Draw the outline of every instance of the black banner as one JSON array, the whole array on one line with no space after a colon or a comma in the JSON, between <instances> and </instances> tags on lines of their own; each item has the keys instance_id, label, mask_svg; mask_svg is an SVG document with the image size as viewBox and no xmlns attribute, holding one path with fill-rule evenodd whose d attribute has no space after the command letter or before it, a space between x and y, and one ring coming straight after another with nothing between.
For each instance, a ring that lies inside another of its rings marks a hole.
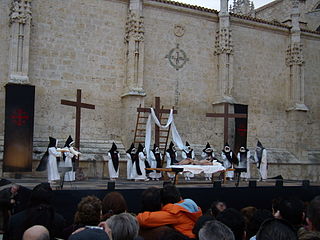
<instances>
[{"instance_id":1,"label":"black banner","mask_svg":"<svg viewBox=\"0 0 320 240\"><path fill-rule=\"evenodd\" d=\"M5 122L4 145L4 153L3 172L9 172L32 171L32 162L33 140L34 114L34 109L35 87L30 85L12 84L10 83L5 86L6 90L5 107Z\"/></svg>"},{"instance_id":2,"label":"black banner","mask_svg":"<svg viewBox=\"0 0 320 240\"><path fill-rule=\"evenodd\" d=\"M236 118L235 121L235 142L234 149L236 154L239 150L241 146L247 147L247 128L248 122L247 118ZM248 114L248 105L234 104L234 113L237 114Z\"/></svg>"}]
</instances>

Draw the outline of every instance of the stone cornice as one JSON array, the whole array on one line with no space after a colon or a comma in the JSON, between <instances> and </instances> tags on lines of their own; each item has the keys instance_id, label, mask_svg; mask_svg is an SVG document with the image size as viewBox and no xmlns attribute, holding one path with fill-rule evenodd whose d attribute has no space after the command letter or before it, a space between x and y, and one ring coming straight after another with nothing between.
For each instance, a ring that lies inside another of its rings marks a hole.
<instances>
[{"instance_id":1,"label":"stone cornice","mask_svg":"<svg viewBox=\"0 0 320 240\"><path fill-rule=\"evenodd\" d=\"M201 11L206 12L214 13L218 14L219 12L219 11L212 9L207 8L195 5L192 5L178 2L167 0L148 0L151 1L158 2L167 4L171 5L178 6L186 8L188 8Z\"/></svg>"},{"instance_id":2,"label":"stone cornice","mask_svg":"<svg viewBox=\"0 0 320 240\"><path fill-rule=\"evenodd\" d=\"M249 16L242 15L233 13L230 13L230 16L237 18L238 18L251 21L260 23L270 25L279 27L283 28L290 29L290 26L283 24L275 22L269 21L262 19L256 18Z\"/></svg>"}]
</instances>

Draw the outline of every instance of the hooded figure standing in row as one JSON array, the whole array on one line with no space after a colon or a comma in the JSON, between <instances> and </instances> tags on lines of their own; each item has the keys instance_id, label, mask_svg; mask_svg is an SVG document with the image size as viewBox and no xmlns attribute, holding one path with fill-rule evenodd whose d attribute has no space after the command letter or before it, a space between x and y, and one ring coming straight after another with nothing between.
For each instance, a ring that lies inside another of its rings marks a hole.
<instances>
[{"instance_id":1,"label":"hooded figure standing in row","mask_svg":"<svg viewBox=\"0 0 320 240\"><path fill-rule=\"evenodd\" d=\"M126 152L127 158L127 178L128 180L132 180L133 179L132 174L132 169L133 163L136 153L136 149L134 145L134 143L132 143L130 147Z\"/></svg>"},{"instance_id":2,"label":"hooded figure standing in row","mask_svg":"<svg viewBox=\"0 0 320 240\"><path fill-rule=\"evenodd\" d=\"M250 177L251 179L250 164L250 152L246 147L242 146L242 148L241 146L237 155L238 161L239 159L239 163L238 167L241 168L246 168L246 172L242 172L241 175L241 177L246 179L247 181Z\"/></svg>"},{"instance_id":3,"label":"hooded figure standing in row","mask_svg":"<svg viewBox=\"0 0 320 240\"><path fill-rule=\"evenodd\" d=\"M166 168L171 168L172 165L174 165L178 164L177 156L177 152L173 142L171 141L169 145L169 147L166 151ZM176 174L172 173L167 172L168 177L172 180L174 179L175 175Z\"/></svg>"},{"instance_id":4,"label":"hooded figure standing in row","mask_svg":"<svg viewBox=\"0 0 320 240\"><path fill-rule=\"evenodd\" d=\"M154 147L150 152L151 164L150 162L151 168L161 168L162 166L161 161L162 163L162 155L160 151L158 146L155 144L154 143ZM154 180L159 180L161 177L161 172L157 171L154 171L150 173L149 176L151 178Z\"/></svg>"},{"instance_id":5,"label":"hooded figure standing in row","mask_svg":"<svg viewBox=\"0 0 320 240\"><path fill-rule=\"evenodd\" d=\"M206 160L210 162L214 162L212 161L216 160L215 155L213 149L207 141L206 147L203 149L201 154L202 160ZM205 179L211 181L212 175L212 173L204 173L205 177Z\"/></svg>"},{"instance_id":6,"label":"hooded figure standing in row","mask_svg":"<svg viewBox=\"0 0 320 240\"><path fill-rule=\"evenodd\" d=\"M258 139L256 150L254 156L255 162L256 162L260 177L260 180L266 180L267 178L267 151L263 146L259 140Z\"/></svg>"},{"instance_id":7,"label":"hooded figure standing in row","mask_svg":"<svg viewBox=\"0 0 320 240\"><path fill-rule=\"evenodd\" d=\"M119 163L120 155L118 151L117 152L117 147L115 143L113 142L112 146L108 153L108 167L110 180L114 180L118 178L119 176Z\"/></svg>"},{"instance_id":8,"label":"hooded figure standing in row","mask_svg":"<svg viewBox=\"0 0 320 240\"><path fill-rule=\"evenodd\" d=\"M223 166L227 169L233 169L234 167L234 154L230 147L228 143L226 143L223 150L222 151L221 156L223 160ZM229 171L227 172L226 173L226 177L232 180L234 176L234 172L233 171Z\"/></svg>"},{"instance_id":9,"label":"hooded figure standing in row","mask_svg":"<svg viewBox=\"0 0 320 240\"><path fill-rule=\"evenodd\" d=\"M137 151L135 155L133 155L134 158L132 168L132 177L135 181L142 180L148 181L149 180L146 176L146 172L145 168L146 168L145 162L146 158L144 151L144 148L142 144L139 144Z\"/></svg>"},{"instance_id":10,"label":"hooded figure standing in row","mask_svg":"<svg viewBox=\"0 0 320 240\"><path fill-rule=\"evenodd\" d=\"M193 164L193 161L195 158L194 150L190 147L190 145L186 140L186 148L182 150L181 154L182 158L182 160L180 164ZM190 179L194 177L194 173L190 172L184 172L184 174L185 180L189 181ZM184 162L186 163L183 163Z\"/></svg>"},{"instance_id":11,"label":"hooded figure standing in row","mask_svg":"<svg viewBox=\"0 0 320 240\"><path fill-rule=\"evenodd\" d=\"M43 171L47 169L48 177L48 182L51 183L55 181L59 181L60 180L60 176L58 170L57 161L57 157L61 157L61 152L58 152L57 149L58 140L54 138L50 137L49 138L49 144L47 149L45 153L41 159L40 163L36 170L37 171Z\"/></svg>"},{"instance_id":12,"label":"hooded figure standing in row","mask_svg":"<svg viewBox=\"0 0 320 240\"><path fill-rule=\"evenodd\" d=\"M75 181L75 172L73 168L73 163L72 159L77 156L80 155L80 152L76 151L73 146L74 142L71 136L69 136L65 143L64 148L65 150L69 150L68 151L63 153L64 163L64 167L70 167L72 168L71 171L66 172L64 177L64 181Z\"/></svg>"}]
</instances>

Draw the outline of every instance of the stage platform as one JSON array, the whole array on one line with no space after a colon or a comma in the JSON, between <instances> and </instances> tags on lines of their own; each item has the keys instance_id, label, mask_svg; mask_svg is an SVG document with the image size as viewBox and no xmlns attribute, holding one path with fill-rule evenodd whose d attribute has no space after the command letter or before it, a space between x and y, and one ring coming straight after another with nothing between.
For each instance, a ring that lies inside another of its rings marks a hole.
<instances>
[{"instance_id":1,"label":"stage platform","mask_svg":"<svg viewBox=\"0 0 320 240\"><path fill-rule=\"evenodd\" d=\"M191 198L202 208L204 212L208 209L213 201L218 200L226 202L227 206L239 209L248 206L253 206L271 210L271 203L274 198L286 196L294 196L299 198L304 201L309 201L314 197L320 194L320 183L286 180L281 181L272 179L263 182L255 181L258 179L251 179L251 184L242 180L237 188L234 181L228 181L220 185L218 181L214 182L206 181L202 178L196 178L190 181L186 181L181 176L177 185L183 198ZM150 181L146 182L142 181L137 182L124 179L118 179L114 185L107 179L88 179L84 181L65 182L62 190L60 189L54 189L54 198L53 203L56 210L65 217L68 223L71 223L78 204L82 197L90 195L94 195L101 199L109 192L113 191L117 191L123 194L128 204L129 212L138 213L141 208L141 195L144 189L151 187L162 187L165 181ZM33 187L42 182L46 182L46 178L23 178L19 179L9 178L5 180L21 185L22 189L20 193L20 208L24 209ZM1 189L10 185L0 186Z\"/></svg>"}]
</instances>

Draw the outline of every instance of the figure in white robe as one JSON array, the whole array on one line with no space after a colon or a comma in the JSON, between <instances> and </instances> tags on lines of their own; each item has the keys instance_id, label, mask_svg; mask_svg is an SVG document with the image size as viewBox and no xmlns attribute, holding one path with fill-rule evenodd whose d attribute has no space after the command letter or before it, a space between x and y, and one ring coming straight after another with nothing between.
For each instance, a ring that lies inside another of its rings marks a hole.
<instances>
[{"instance_id":1,"label":"figure in white robe","mask_svg":"<svg viewBox=\"0 0 320 240\"><path fill-rule=\"evenodd\" d=\"M206 147L202 150L201 156L202 160L206 160L212 162L216 159L215 156L213 149L213 147L212 149L210 145L207 141ZM211 181L212 179L212 173L204 173L205 179Z\"/></svg>"},{"instance_id":2,"label":"figure in white robe","mask_svg":"<svg viewBox=\"0 0 320 240\"><path fill-rule=\"evenodd\" d=\"M150 152L150 159L151 159L150 163L150 167L153 168L162 168L161 161L162 163L162 154L160 152L159 147L155 144L154 143L154 147ZM158 180L162 177L161 172L155 170L149 173L149 177L153 180Z\"/></svg>"},{"instance_id":3,"label":"figure in white robe","mask_svg":"<svg viewBox=\"0 0 320 240\"><path fill-rule=\"evenodd\" d=\"M241 178L243 178L247 180L251 178L250 165L250 152L247 148L242 146L242 148L241 146L237 155L239 162L238 168L245 168L246 170L246 172L241 172Z\"/></svg>"},{"instance_id":4,"label":"figure in white robe","mask_svg":"<svg viewBox=\"0 0 320 240\"><path fill-rule=\"evenodd\" d=\"M64 155L64 167L71 167L71 171L66 172L64 176L64 181L75 181L75 172L73 168L73 165L72 160L75 155L76 157L81 153L77 151L76 151L73 146L74 142L71 136L69 136L65 144L64 149L65 149L69 151L63 153Z\"/></svg>"},{"instance_id":5,"label":"figure in white robe","mask_svg":"<svg viewBox=\"0 0 320 240\"><path fill-rule=\"evenodd\" d=\"M117 147L115 143L113 142L112 146L109 152L108 153L108 168L110 180L114 180L118 178L119 176L119 163L120 155L118 151L117 152Z\"/></svg>"},{"instance_id":6,"label":"figure in white robe","mask_svg":"<svg viewBox=\"0 0 320 240\"><path fill-rule=\"evenodd\" d=\"M127 158L127 179L129 180L133 180L132 171L133 160L136 154L136 149L134 145L134 143L132 143L130 147L126 152Z\"/></svg>"},{"instance_id":7,"label":"figure in white robe","mask_svg":"<svg viewBox=\"0 0 320 240\"><path fill-rule=\"evenodd\" d=\"M132 177L135 181L142 180L147 181L149 180L146 175L146 169L145 171L146 166L145 165L146 157L143 146L140 143L137 150L137 152L133 157L132 173Z\"/></svg>"},{"instance_id":8,"label":"figure in white robe","mask_svg":"<svg viewBox=\"0 0 320 240\"><path fill-rule=\"evenodd\" d=\"M189 143L187 141L186 144L186 148L182 150L181 154L182 160L182 161L187 160L194 160L195 158L194 150L191 148ZM190 179L194 177L194 173L190 172L184 172L184 174L185 180L189 181Z\"/></svg>"},{"instance_id":9,"label":"figure in white robe","mask_svg":"<svg viewBox=\"0 0 320 240\"><path fill-rule=\"evenodd\" d=\"M254 156L255 161L257 165L258 171L260 176L260 180L264 181L265 180L267 179L267 151L263 146L260 141L258 141L256 149Z\"/></svg>"},{"instance_id":10,"label":"figure in white robe","mask_svg":"<svg viewBox=\"0 0 320 240\"><path fill-rule=\"evenodd\" d=\"M177 159L177 152L175 147L172 141L171 141L169 145L169 147L166 151L166 168L171 168L172 165L175 165L179 163ZM173 181L176 174L167 172L168 177Z\"/></svg>"},{"instance_id":11,"label":"figure in white robe","mask_svg":"<svg viewBox=\"0 0 320 240\"><path fill-rule=\"evenodd\" d=\"M49 144L47 149L41 160L39 165L36 170L37 171L42 171L47 170L48 177L48 181L49 183L53 183L55 181L60 181L60 176L58 170L57 161L57 157L61 157L61 152L58 152L57 149L58 140L54 138L50 137L49 138Z\"/></svg>"},{"instance_id":12,"label":"figure in white robe","mask_svg":"<svg viewBox=\"0 0 320 240\"><path fill-rule=\"evenodd\" d=\"M223 150L222 151L221 155L223 162L223 166L227 169L233 169L234 167L233 153L230 148L228 144L229 143L226 143ZM232 171L227 171L225 176L231 180L232 180L234 176L234 172Z\"/></svg>"}]
</instances>

